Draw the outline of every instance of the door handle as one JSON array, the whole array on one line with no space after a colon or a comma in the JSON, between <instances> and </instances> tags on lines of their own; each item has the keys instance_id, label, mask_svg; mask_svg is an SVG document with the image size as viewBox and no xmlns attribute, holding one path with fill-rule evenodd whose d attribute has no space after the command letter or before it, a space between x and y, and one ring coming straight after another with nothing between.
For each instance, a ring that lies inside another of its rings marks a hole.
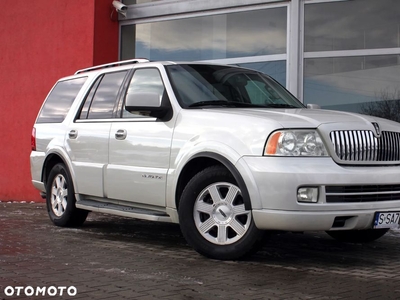
<instances>
[{"instance_id":1,"label":"door handle","mask_svg":"<svg viewBox=\"0 0 400 300\"><path fill-rule=\"evenodd\" d=\"M68 135L69 135L69 138L72 139L76 139L78 135L78 131L76 130L71 130Z\"/></svg>"},{"instance_id":2,"label":"door handle","mask_svg":"<svg viewBox=\"0 0 400 300\"><path fill-rule=\"evenodd\" d=\"M118 140L124 140L127 136L127 131L124 129L119 129L115 134L115 138Z\"/></svg>"}]
</instances>

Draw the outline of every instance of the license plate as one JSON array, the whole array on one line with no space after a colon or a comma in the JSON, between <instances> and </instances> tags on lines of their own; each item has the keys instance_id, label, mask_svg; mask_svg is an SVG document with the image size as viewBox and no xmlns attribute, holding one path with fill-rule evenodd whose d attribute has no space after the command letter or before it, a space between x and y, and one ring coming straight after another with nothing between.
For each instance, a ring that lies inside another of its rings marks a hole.
<instances>
[{"instance_id":1,"label":"license plate","mask_svg":"<svg viewBox=\"0 0 400 300\"><path fill-rule=\"evenodd\" d=\"M387 228L396 229L400 228L400 212L377 212L375 215L374 224L373 228L377 229L382 228Z\"/></svg>"}]
</instances>

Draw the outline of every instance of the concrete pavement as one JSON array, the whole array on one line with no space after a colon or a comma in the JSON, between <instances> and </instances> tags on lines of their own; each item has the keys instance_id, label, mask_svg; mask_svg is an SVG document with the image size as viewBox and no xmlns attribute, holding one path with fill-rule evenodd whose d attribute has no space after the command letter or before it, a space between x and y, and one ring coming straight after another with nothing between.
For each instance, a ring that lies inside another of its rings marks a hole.
<instances>
[{"instance_id":1,"label":"concrete pavement","mask_svg":"<svg viewBox=\"0 0 400 300\"><path fill-rule=\"evenodd\" d=\"M337 242L324 233L295 234L291 233L275 235L266 239L262 250L247 260L229 262L210 260L199 255L186 244L176 224L156 223L91 213L83 227L77 229L55 227L51 224L44 204L27 204L0 202L0 299L204 299L400 299L400 231L392 231L376 242L368 244L346 244Z\"/></svg>"}]
</instances>

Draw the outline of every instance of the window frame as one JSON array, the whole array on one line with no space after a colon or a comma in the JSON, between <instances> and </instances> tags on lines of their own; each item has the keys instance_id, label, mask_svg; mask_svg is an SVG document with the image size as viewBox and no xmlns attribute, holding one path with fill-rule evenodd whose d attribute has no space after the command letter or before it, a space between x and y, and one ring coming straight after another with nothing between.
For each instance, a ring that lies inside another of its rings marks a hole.
<instances>
[{"instance_id":1,"label":"window frame","mask_svg":"<svg viewBox=\"0 0 400 300\"><path fill-rule=\"evenodd\" d=\"M140 70L153 69L157 71L160 76L160 78L164 87L164 90L161 102L167 101L172 108L168 94L166 84L161 71L158 67L154 66L146 67L135 66L135 67L131 69L129 73L125 79L124 85L124 89L121 91L116 108L115 115L116 120L125 121L129 122L130 121L155 121L158 119L150 116L130 117L131 118L125 117L124 119L123 115L125 104L127 92L133 77L136 71Z\"/></svg>"},{"instance_id":2,"label":"window frame","mask_svg":"<svg viewBox=\"0 0 400 300\"><path fill-rule=\"evenodd\" d=\"M56 124L63 123L67 117L69 112L73 105L76 100L77 97L80 93L87 82L88 78L88 76L78 76L80 77L67 78L57 81L52 88L48 94L44 102L43 103L36 120L35 123L42 124L46 123L51 124ZM85 80L81 85L75 96L72 100L69 106L66 110L64 115L62 119L58 120L48 121L42 122L44 121L40 121L42 113L49 102L48 102L53 93L58 85L62 83L74 80L78 80L81 79L85 79Z\"/></svg>"},{"instance_id":3,"label":"window frame","mask_svg":"<svg viewBox=\"0 0 400 300\"><path fill-rule=\"evenodd\" d=\"M113 120L117 118L118 105L125 89L126 89L127 79L132 71L132 69L126 69L124 70L118 70L110 72L104 72L97 75L93 82L88 89L78 109L74 119L74 123L91 122L102 122L106 120ZM120 86L116 96L113 109L111 118L94 118L92 119L88 118L90 110L92 106L94 98L101 83L105 75L115 73L122 73L125 72L125 75ZM90 100L90 103L86 114L86 118L82 119L80 117L83 107L84 107L93 88L96 89Z\"/></svg>"},{"instance_id":4,"label":"window frame","mask_svg":"<svg viewBox=\"0 0 400 300\"><path fill-rule=\"evenodd\" d=\"M359 50L308 52L304 52L304 25L305 19L304 12L307 5L322 3L343 2L353 0L290 0L286 1L272 0L233 0L228 3L222 1L206 0L192 0L189 5L184 1L166 0L139 4L128 5L127 16L126 17L119 16L119 57L121 60L121 28L127 25L149 23L154 22L213 15L220 14L265 9L279 7L287 7L287 42L286 53L273 55L221 59L217 60L205 60L203 62L225 64L270 62L277 61L286 61L286 88L304 104L304 60L308 58L322 58L351 56L384 55L389 55L400 54L400 48L367 49Z\"/></svg>"},{"instance_id":5,"label":"window frame","mask_svg":"<svg viewBox=\"0 0 400 300\"><path fill-rule=\"evenodd\" d=\"M299 83L299 98L304 104L304 80L305 76L304 71L304 63L306 59L319 58L336 58L347 57L370 56L393 55L400 55L400 47L396 48L359 49L353 50L345 50L323 51L304 52L305 44L305 36L304 32L305 28L305 13L306 5L310 5L322 3L343 2L350 1L352 0L303 0L302 4L300 8L301 27L300 29L302 33L300 37L300 66L298 81Z\"/></svg>"},{"instance_id":6,"label":"window frame","mask_svg":"<svg viewBox=\"0 0 400 300\"><path fill-rule=\"evenodd\" d=\"M292 33L294 29L298 30L298 24L291 22L290 17L292 13L293 2L298 2L302 0L293 0L290 2L283 2L280 0L246 0L248 1L238 0L230 1L229 6L225 3L211 0L193 0L190 5L181 2L173 3L169 3L165 1L128 5L128 10L126 18L120 18L119 23L119 58L121 61L122 47L122 27L124 26L174 20L217 15L277 8L286 7L286 53L266 55L231 58L208 60L199 60L205 63L227 64L250 63L256 63L282 61L286 61L286 87L293 95L298 96L297 87L297 83L293 84L292 78L288 78L293 69L298 72L297 56L288 57L291 50L297 42L296 39L293 44ZM165 14L165 9L164 5L168 5L169 16Z\"/></svg>"}]
</instances>

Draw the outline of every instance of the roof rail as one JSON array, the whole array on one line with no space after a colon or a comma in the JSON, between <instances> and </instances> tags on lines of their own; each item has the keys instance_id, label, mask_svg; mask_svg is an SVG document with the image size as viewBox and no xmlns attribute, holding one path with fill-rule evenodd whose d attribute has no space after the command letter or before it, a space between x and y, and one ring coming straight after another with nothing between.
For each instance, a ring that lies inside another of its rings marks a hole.
<instances>
[{"instance_id":1,"label":"roof rail","mask_svg":"<svg viewBox=\"0 0 400 300\"><path fill-rule=\"evenodd\" d=\"M149 60L147 59L137 58L139 59L133 59L115 62L101 65L90 67L89 68L81 69L75 72L75 75L78 74L85 72L87 72L104 68L119 66L125 65L128 64L133 64L138 63L149 62Z\"/></svg>"}]
</instances>

